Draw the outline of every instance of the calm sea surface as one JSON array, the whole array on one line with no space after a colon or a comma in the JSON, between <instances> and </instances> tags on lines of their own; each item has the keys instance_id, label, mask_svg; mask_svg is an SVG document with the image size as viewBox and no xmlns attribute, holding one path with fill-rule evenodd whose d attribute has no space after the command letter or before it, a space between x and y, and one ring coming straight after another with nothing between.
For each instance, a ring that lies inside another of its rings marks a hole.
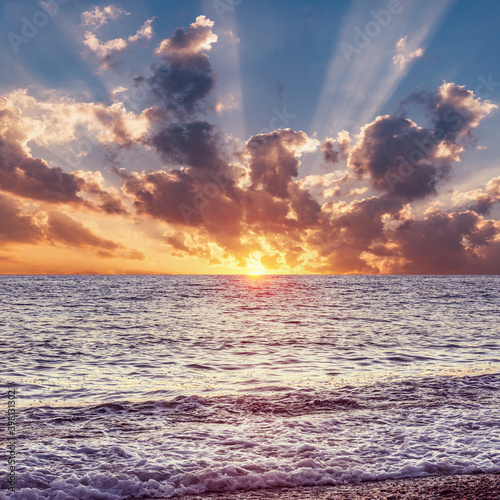
<instances>
[{"instance_id":1,"label":"calm sea surface","mask_svg":"<svg viewBox=\"0 0 500 500\"><path fill-rule=\"evenodd\" d=\"M16 493L8 492L7 460L9 440L2 436L0 455L0 499L116 499L159 497L250 488L334 484L375 479L500 470L500 277L451 277L281 276L239 277L217 276L79 277L4 277L0 278L0 348L2 357L3 419L7 420L7 390L16 389Z\"/></svg>"}]
</instances>

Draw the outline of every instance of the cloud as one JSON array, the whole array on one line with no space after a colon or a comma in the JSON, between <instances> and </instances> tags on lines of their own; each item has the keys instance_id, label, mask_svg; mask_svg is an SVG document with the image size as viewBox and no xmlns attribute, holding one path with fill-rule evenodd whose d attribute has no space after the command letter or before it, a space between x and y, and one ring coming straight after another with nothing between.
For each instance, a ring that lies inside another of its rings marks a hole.
<instances>
[{"instance_id":1,"label":"cloud","mask_svg":"<svg viewBox=\"0 0 500 500\"><path fill-rule=\"evenodd\" d=\"M437 212L422 220L410 220L403 223L394 230L390 235L396 246L396 253L400 258L400 263L392 266L392 270L397 273L424 274L500 274L500 223L482 220L477 214L470 212L462 212L447 214Z\"/></svg>"},{"instance_id":2,"label":"cloud","mask_svg":"<svg viewBox=\"0 0 500 500\"><path fill-rule=\"evenodd\" d=\"M120 199L111 192L104 189L96 176L90 180L85 179L81 172L67 173L58 167L51 167L42 159L33 158L27 144L30 137L30 130L33 125L33 121L23 119L20 109L4 98L0 96L0 191L8 192L24 198L42 201L53 204L70 204L79 205L96 210L101 210L107 213L125 213L126 211ZM88 195L83 198L82 194Z\"/></svg>"},{"instance_id":3,"label":"cloud","mask_svg":"<svg viewBox=\"0 0 500 500\"><path fill-rule=\"evenodd\" d=\"M142 39L147 41L151 40L153 34L152 23L155 18L151 18L144 23L142 27L138 30L136 34L128 38L128 41L133 44Z\"/></svg>"},{"instance_id":4,"label":"cloud","mask_svg":"<svg viewBox=\"0 0 500 500\"><path fill-rule=\"evenodd\" d=\"M208 102L208 98L214 87L216 78L207 53L218 38L212 31L213 22L204 16L200 16L186 30L178 28L170 38L163 40L153 54L162 58L162 64L154 67L152 75L148 78L138 78L136 82L146 82L149 87L152 107L144 113L149 122L149 130L141 142L148 147L152 146L162 159L166 161L168 166L183 169L170 172L167 176L152 173L154 179L169 189L173 183L184 193L186 189L192 191L214 181L208 177L208 172L226 174L229 168L225 159L226 137L216 126L196 115L204 113L213 104ZM172 210L170 206L166 211L168 219L172 217ZM179 210L175 210L174 219L177 219ZM196 221L200 217L194 216L191 220ZM196 169L187 173L186 169Z\"/></svg>"},{"instance_id":5,"label":"cloud","mask_svg":"<svg viewBox=\"0 0 500 500\"><path fill-rule=\"evenodd\" d=\"M165 242L176 256L190 255L214 264L233 259L239 266L262 265L269 270L301 268L309 272L346 273L415 272L436 272L439 258L431 265L418 258L411 246L411 230L435 232L436 237L427 239L425 252L432 252L432 245L439 245L439 238L448 238L458 257L451 260L444 269L458 273L464 263L475 272L492 269L498 228L471 211L461 216L434 211L423 219L413 218L409 202L435 194L438 183L449 177L452 162L458 160L465 147L460 141L470 139L474 128L494 107L454 85L446 84L434 92L412 98L424 107L431 121L430 127L421 127L408 118L399 115L378 117L363 128L354 143L345 131L334 139L326 139L320 147L330 162L345 160L357 183L368 178L372 189L383 194L351 202L342 201L319 203L312 193L346 189L347 196L360 196L367 192L367 185L356 186L341 171L298 180L302 155L317 150L321 143L303 132L288 129L252 136L232 164L227 158L227 145L222 134L206 121L168 122L168 112L152 109L148 116L151 126L150 143L172 167L167 171L133 173L121 172L125 192L130 198L138 213L162 221L176 231L165 235ZM482 194L490 196L495 193L496 183L492 182ZM402 181L391 184L391 175L401 177ZM460 236L470 240L459 249ZM451 121L451 126L443 128L443 120ZM410 164L412 175L405 175ZM431 101L436 108L431 114ZM444 234L439 235L439 227L443 228Z\"/></svg>"},{"instance_id":6,"label":"cloud","mask_svg":"<svg viewBox=\"0 0 500 500\"><path fill-rule=\"evenodd\" d=\"M81 19L82 25L90 29L97 29L108 23L110 19L113 20L117 18L122 15L130 15L130 14L118 6L111 5L101 8L98 6L94 6L94 8L87 11L84 11L81 15Z\"/></svg>"},{"instance_id":7,"label":"cloud","mask_svg":"<svg viewBox=\"0 0 500 500\"><path fill-rule=\"evenodd\" d=\"M475 96L472 92L452 83L445 83L433 92L424 92L411 96L403 105L413 102L423 106L431 119L430 128L420 127L407 117L390 115L380 116L362 128L357 145L352 149L349 159L349 167L358 179L368 177L374 189L408 201L436 194L437 185L443 180L449 177L453 161L459 161L465 146L458 141L472 137L472 132L483 118L489 114L496 106Z\"/></svg>"},{"instance_id":8,"label":"cloud","mask_svg":"<svg viewBox=\"0 0 500 500\"><path fill-rule=\"evenodd\" d=\"M399 198L409 201L435 194L437 184L449 176L451 167L448 159L439 157L438 152L439 143L435 139L432 130L418 127L412 120L405 118L387 115L378 117L371 123L362 128L359 141L353 149L349 159L349 167L358 179L368 177L374 190L390 193Z\"/></svg>"},{"instance_id":9,"label":"cloud","mask_svg":"<svg viewBox=\"0 0 500 500\"><path fill-rule=\"evenodd\" d=\"M219 156L219 152L221 148L222 139L220 134L216 132L215 126L205 121L197 121L183 124L174 124L162 129L152 137L150 142L162 156L165 160L178 164L195 168L203 168L216 170L222 167L224 163Z\"/></svg>"},{"instance_id":10,"label":"cloud","mask_svg":"<svg viewBox=\"0 0 500 500\"><path fill-rule=\"evenodd\" d=\"M115 57L131 45L136 43L142 39L148 41L152 38L153 34L152 23L154 18L148 19L137 32L126 39L122 38L118 38L106 41L101 41L97 36L95 32L110 21L115 19L122 15L130 15L127 11L112 5L101 8L97 6L89 10L82 13L81 18L82 22L81 26L85 29L83 43L94 55L101 68L105 69L115 63Z\"/></svg>"},{"instance_id":11,"label":"cloud","mask_svg":"<svg viewBox=\"0 0 500 500\"><path fill-rule=\"evenodd\" d=\"M22 122L24 128L28 127L26 141L32 140L38 145L47 146L71 143L81 138L83 130L86 139L91 138L94 143L100 144L124 146L139 142L148 131L150 124L149 115L151 110L147 109L139 114L127 110L122 102L116 102L110 105L92 102L80 102L67 98L58 98L50 94L46 99L38 98L28 95L28 89L19 89L8 94L7 99L13 104L22 109Z\"/></svg>"},{"instance_id":12,"label":"cloud","mask_svg":"<svg viewBox=\"0 0 500 500\"><path fill-rule=\"evenodd\" d=\"M412 95L402 103L402 107L409 103L422 104L432 121L432 127L437 139L444 141L449 145L453 145L457 140L471 138L473 131L485 117L499 107L488 100L484 100L474 95L474 92L454 83L449 82L444 84L432 92L424 91Z\"/></svg>"},{"instance_id":13,"label":"cloud","mask_svg":"<svg viewBox=\"0 0 500 500\"><path fill-rule=\"evenodd\" d=\"M233 221L238 227L241 210L234 201L238 192L233 179L223 172L216 172L204 170L200 171L172 170L168 172L161 171L136 173L119 172L124 181L123 190L131 199L139 214L148 215L152 217L175 225L199 227L206 231L221 232L239 232L233 225Z\"/></svg>"},{"instance_id":14,"label":"cloud","mask_svg":"<svg viewBox=\"0 0 500 500\"><path fill-rule=\"evenodd\" d=\"M139 143L147 133L149 127L148 108L138 115L125 109L123 103L119 102L108 106L98 103L93 103L89 105L88 114L88 121L85 122L90 131L94 130L98 132L97 137L100 142L112 144L120 146L125 146Z\"/></svg>"},{"instance_id":15,"label":"cloud","mask_svg":"<svg viewBox=\"0 0 500 500\"><path fill-rule=\"evenodd\" d=\"M244 153L248 166L232 166L221 160L214 163L212 153L205 151L207 158L196 157L188 169L137 173L120 172L124 180L124 192L129 195L139 214L146 215L196 232L196 243L188 245L178 237L168 240L177 252L187 251L189 255L198 255L208 259L207 250L214 245L219 249L208 253L212 259L219 252L243 262L260 247L251 239L271 233L277 238L279 234L287 238L288 233L299 233L301 227L317 224L320 206L307 191L291 180L298 175L299 156L318 147L318 142L305 134L287 129L254 136L248 141Z\"/></svg>"},{"instance_id":16,"label":"cloud","mask_svg":"<svg viewBox=\"0 0 500 500\"><path fill-rule=\"evenodd\" d=\"M316 272L337 273L378 273L378 266L367 258L365 254L377 251L386 243L385 227L387 218L398 219L403 206L400 201L382 197L372 197L341 206L339 211L333 204L327 204L323 206L323 210L330 213L330 217L326 219L320 230L312 235L310 242L318 255L323 258L323 262L316 266L309 265L309 270Z\"/></svg>"},{"instance_id":17,"label":"cloud","mask_svg":"<svg viewBox=\"0 0 500 500\"><path fill-rule=\"evenodd\" d=\"M323 156L325 162L334 164L339 162L339 152L335 149L334 144L334 139L328 139L321 145L321 149Z\"/></svg>"},{"instance_id":18,"label":"cloud","mask_svg":"<svg viewBox=\"0 0 500 500\"><path fill-rule=\"evenodd\" d=\"M500 203L500 177L497 177L490 180L486 185L484 189L477 190L464 194L463 198L468 201L475 201L469 208L480 215L488 215L490 212L494 204Z\"/></svg>"},{"instance_id":19,"label":"cloud","mask_svg":"<svg viewBox=\"0 0 500 500\"><path fill-rule=\"evenodd\" d=\"M403 69L408 65L408 63L414 59L422 57L424 54L424 49L420 47L415 48L409 45L407 41L407 36L403 36L396 44L395 49L396 53L393 58L393 63Z\"/></svg>"},{"instance_id":20,"label":"cloud","mask_svg":"<svg viewBox=\"0 0 500 500\"><path fill-rule=\"evenodd\" d=\"M49 212L46 231L46 236L49 241L66 244L65 245L82 248L96 248L106 250L110 252L124 248L122 245L98 236L79 222L68 215L61 212Z\"/></svg>"},{"instance_id":21,"label":"cloud","mask_svg":"<svg viewBox=\"0 0 500 500\"><path fill-rule=\"evenodd\" d=\"M197 58L205 51L210 51L212 43L217 42L218 38L212 31L212 27L214 26L214 22L202 15L197 17L195 22L190 25L187 30L177 29L171 38L163 40L154 52L154 55L163 57L166 62L184 62L188 59L193 58Z\"/></svg>"},{"instance_id":22,"label":"cloud","mask_svg":"<svg viewBox=\"0 0 500 500\"><path fill-rule=\"evenodd\" d=\"M342 160L346 162L350 154L351 140L349 132L345 131L338 132L337 139L327 138L321 145L321 150L323 154L323 158L325 162L334 164L338 163Z\"/></svg>"},{"instance_id":23,"label":"cloud","mask_svg":"<svg viewBox=\"0 0 500 500\"><path fill-rule=\"evenodd\" d=\"M271 194L280 198L286 198L289 194L289 189L293 178L298 176L298 170L300 162L297 158L306 152L311 152L317 149L318 141L310 138L303 132L297 132L291 129L273 131L275 132L253 136L246 144L246 150L250 157L250 178L253 190L261 187Z\"/></svg>"},{"instance_id":24,"label":"cloud","mask_svg":"<svg viewBox=\"0 0 500 500\"><path fill-rule=\"evenodd\" d=\"M171 38L163 40L153 54L162 58L163 64L159 66L151 77L147 80L155 97L160 100L159 104L181 117L192 114L203 109L203 102L215 85L216 76L211 67L210 61L206 52L211 50L211 45L217 41L217 36L212 32L213 22L204 16L200 16L186 30L177 29Z\"/></svg>"},{"instance_id":25,"label":"cloud","mask_svg":"<svg viewBox=\"0 0 500 500\"><path fill-rule=\"evenodd\" d=\"M44 237L43 233L34 217L23 213L20 202L10 197L0 194L0 247L12 242L23 243L36 243L42 241Z\"/></svg>"},{"instance_id":26,"label":"cloud","mask_svg":"<svg viewBox=\"0 0 500 500\"><path fill-rule=\"evenodd\" d=\"M298 184L312 193L314 197L318 199L327 198L334 196L340 196L342 192L341 186L345 185L346 181L345 173L341 170L337 170L326 174L316 175L309 175L298 181Z\"/></svg>"},{"instance_id":27,"label":"cloud","mask_svg":"<svg viewBox=\"0 0 500 500\"><path fill-rule=\"evenodd\" d=\"M215 106L215 111L220 114L224 112L225 111L236 109L238 108L238 104L236 103L235 98L233 94L229 94L225 97L224 101L216 101Z\"/></svg>"},{"instance_id":28,"label":"cloud","mask_svg":"<svg viewBox=\"0 0 500 500\"><path fill-rule=\"evenodd\" d=\"M72 210L99 211L101 218L109 214L126 214L124 201L128 201L135 212L137 224L149 219L158 232L156 238L173 256L196 258L213 265L264 267L272 271L289 270L329 273L424 273L499 272L500 222L485 218L500 198L500 178L495 178L481 188L455 196L463 205L447 212L439 199L423 214L413 202L436 195L441 184L451 176L453 163L461 159L466 148L474 144L473 130L496 106L458 85L446 83L434 91L417 92L404 101L397 114L378 116L352 137L345 130L321 142L301 131L282 129L252 136L243 146L207 120L209 109L222 110L210 96L217 80L208 55L217 39L212 21L201 15L186 29L179 29L158 45L154 53L162 62L152 66L149 75L134 80L148 89L147 108L140 113L129 111L121 101L111 104L84 102L51 96L37 99L20 90L0 101L0 192L0 244L7 248L16 244L49 244L92 252L102 258L145 259L145 255L97 233L66 212L68 205ZM83 136L106 151L120 180L121 193L107 187L102 173L79 170L67 172L33 156L30 146L66 146L74 143ZM88 47L105 65L134 42L152 37L151 19L133 36L102 42L94 32L126 12L116 7L92 8L82 18ZM338 165L337 170L320 175L301 177L304 156L320 150L327 165ZM150 163L120 165L115 156L122 151L156 155ZM403 38L397 46L404 67L417 50ZM406 112L413 105L424 111L425 126L415 123ZM125 82L112 93L114 98L131 87Z\"/></svg>"},{"instance_id":29,"label":"cloud","mask_svg":"<svg viewBox=\"0 0 500 500\"><path fill-rule=\"evenodd\" d=\"M314 246L319 255L314 266L311 260L305 268L311 272L336 273L437 274L500 274L500 222L487 220L468 210L450 213L434 210L423 218L415 218L400 201L383 197L375 197L341 206L338 212L332 204L332 218L307 241Z\"/></svg>"},{"instance_id":30,"label":"cloud","mask_svg":"<svg viewBox=\"0 0 500 500\"><path fill-rule=\"evenodd\" d=\"M94 33L90 32L85 33L84 43L95 55L97 60L100 62L101 66L106 67L110 62L112 56L124 50L128 45L127 41L121 38L114 39L104 42L100 41Z\"/></svg>"},{"instance_id":31,"label":"cloud","mask_svg":"<svg viewBox=\"0 0 500 500\"><path fill-rule=\"evenodd\" d=\"M124 246L111 240L99 236L69 215L53 210L45 211L40 208L25 208L21 202L14 198L0 193L0 246L6 247L15 243L28 244L49 244L67 247L78 248L96 253L101 256L114 257L124 257L130 259L143 259L144 255L135 250L129 250Z\"/></svg>"}]
</instances>

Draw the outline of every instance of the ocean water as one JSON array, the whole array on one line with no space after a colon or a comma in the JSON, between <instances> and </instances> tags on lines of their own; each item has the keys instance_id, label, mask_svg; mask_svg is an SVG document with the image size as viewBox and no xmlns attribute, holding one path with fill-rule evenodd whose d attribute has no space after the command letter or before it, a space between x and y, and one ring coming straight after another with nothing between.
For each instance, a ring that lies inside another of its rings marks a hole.
<instances>
[{"instance_id":1,"label":"ocean water","mask_svg":"<svg viewBox=\"0 0 500 500\"><path fill-rule=\"evenodd\" d=\"M500 277L236 276L70 276L2 277L0 292L0 343L4 422L7 418L7 391L16 389L16 492L8 491L8 440L3 433L0 454L0 499L121 499L182 496L193 493L358 482L363 480L463 473L500 471Z\"/></svg>"}]
</instances>

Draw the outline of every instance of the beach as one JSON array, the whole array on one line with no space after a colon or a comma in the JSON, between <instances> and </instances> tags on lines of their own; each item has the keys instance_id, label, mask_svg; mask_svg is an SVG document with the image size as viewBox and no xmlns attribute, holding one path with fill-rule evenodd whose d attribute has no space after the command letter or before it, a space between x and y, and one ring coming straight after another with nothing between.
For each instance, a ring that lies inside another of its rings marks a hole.
<instances>
[{"instance_id":1,"label":"beach","mask_svg":"<svg viewBox=\"0 0 500 500\"><path fill-rule=\"evenodd\" d=\"M303 488L297 488L267 489L251 491L238 491L221 494L210 494L191 497L195 500L224 500L228 499L243 500L258 500L262 499L275 500L284 500L293 499L310 500L314 499L325 500L436 500L440 499L467 500L495 500L500 499L500 474L479 474L477 475L466 475L412 478L396 480L360 483L356 485L322 486Z\"/></svg>"}]
</instances>

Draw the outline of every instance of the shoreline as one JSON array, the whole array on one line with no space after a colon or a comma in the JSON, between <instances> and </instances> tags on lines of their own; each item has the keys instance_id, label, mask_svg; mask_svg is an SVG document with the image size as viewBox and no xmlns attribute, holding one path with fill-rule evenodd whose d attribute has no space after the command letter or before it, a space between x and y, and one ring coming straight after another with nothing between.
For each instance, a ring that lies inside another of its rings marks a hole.
<instances>
[{"instance_id":1,"label":"shoreline","mask_svg":"<svg viewBox=\"0 0 500 500\"><path fill-rule=\"evenodd\" d=\"M324 500L436 500L440 499L457 500L500 500L500 472L492 474L476 474L406 478L394 480L370 481L356 484L301 487L293 488L260 489L247 491L243 490L221 493L209 493L185 496L189 500L227 500L231 499L240 500L285 500L292 499L311 500L315 499Z\"/></svg>"}]
</instances>

